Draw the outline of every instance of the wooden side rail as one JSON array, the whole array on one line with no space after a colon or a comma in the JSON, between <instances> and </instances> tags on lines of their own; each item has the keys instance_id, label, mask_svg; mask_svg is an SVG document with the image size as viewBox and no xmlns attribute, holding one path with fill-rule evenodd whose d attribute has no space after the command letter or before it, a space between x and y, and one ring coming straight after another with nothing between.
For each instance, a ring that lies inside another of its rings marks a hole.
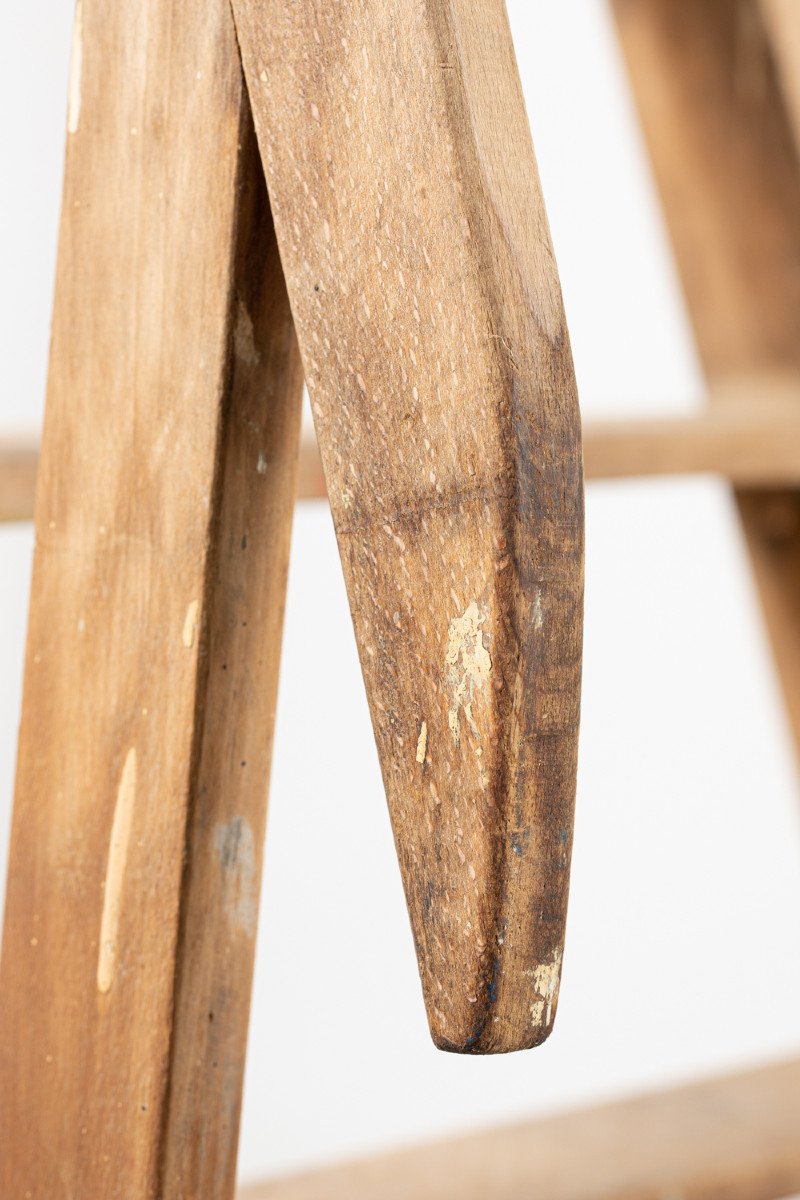
<instances>
[{"instance_id":1,"label":"wooden side rail","mask_svg":"<svg viewBox=\"0 0 800 1200\"><path fill-rule=\"evenodd\" d=\"M763 404L730 402L689 417L631 418L588 421L584 427L584 461L587 480L712 473L721 475L740 487L781 487L800 483L800 417L797 406L788 401ZM0 439L0 521L23 521L32 518L38 448L34 438ZM300 499L324 498L326 494L322 467L314 436L309 434L301 440L298 495Z\"/></svg>"},{"instance_id":2,"label":"wooden side rail","mask_svg":"<svg viewBox=\"0 0 800 1200\"><path fill-rule=\"evenodd\" d=\"M352 1164L242 1188L237 1200L436 1200L632 1200L653 1200L670 1197L696 1200L773 1200L800 1190L800 1060L796 1060L643 1097L453 1139Z\"/></svg>"}]
</instances>

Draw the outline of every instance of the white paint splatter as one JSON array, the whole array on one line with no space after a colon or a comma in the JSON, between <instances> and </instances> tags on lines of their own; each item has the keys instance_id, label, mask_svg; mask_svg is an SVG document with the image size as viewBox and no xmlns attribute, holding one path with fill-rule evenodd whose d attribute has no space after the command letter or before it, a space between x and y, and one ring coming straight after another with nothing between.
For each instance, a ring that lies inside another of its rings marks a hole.
<instances>
[{"instance_id":1,"label":"white paint splatter","mask_svg":"<svg viewBox=\"0 0 800 1200\"><path fill-rule=\"evenodd\" d=\"M215 831L214 842L218 860L223 872L222 906L231 928L250 937L255 935L258 905L257 872L255 842L249 822L244 817L236 817L217 826Z\"/></svg>"},{"instance_id":2,"label":"white paint splatter","mask_svg":"<svg viewBox=\"0 0 800 1200\"><path fill-rule=\"evenodd\" d=\"M534 600L532 611L532 622L534 629L538 630L542 627L543 621L542 598L541 590L537 589Z\"/></svg>"},{"instance_id":3,"label":"white paint splatter","mask_svg":"<svg viewBox=\"0 0 800 1200\"><path fill-rule=\"evenodd\" d=\"M267 472L267 461L263 452L260 452L258 457L256 469L258 474L264 476Z\"/></svg>"},{"instance_id":4,"label":"white paint splatter","mask_svg":"<svg viewBox=\"0 0 800 1200\"><path fill-rule=\"evenodd\" d=\"M550 963L541 964L524 972L532 978L535 999L530 1007L532 1022L535 1026L549 1025L551 1020L554 1002L557 1001L560 979L562 955L560 950L556 950Z\"/></svg>"},{"instance_id":5,"label":"white paint splatter","mask_svg":"<svg viewBox=\"0 0 800 1200\"><path fill-rule=\"evenodd\" d=\"M126 757L119 785L112 826L104 890L97 973L97 988L103 994L109 993L114 979L117 957L117 942L122 900L122 893L135 805L137 777L137 757L135 748L131 748Z\"/></svg>"},{"instance_id":6,"label":"white paint splatter","mask_svg":"<svg viewBox=\"0 0 800 1200\"><path fill-rule=\"evenodd\" d=\"M70 67L68 93L68 119L67 126L69 135L77 133L80 121L82 83L83 39L82 0L77 0L75 12Z\"/></svg>"},{"instance_id":7,"label":"white paint splatter","mask_svg":"<svg viewBox=\"0 0 800 1200\"><path fill-rule=\"evenodd\" d=\"M490 655L484 644L481 627L488 615L479 609L476 601L471 601L462 616L453 618L450 622L445 661L451 696L448 720L455 745L460 743L460 709L464 709L464 714L475 737L479 739L480 735L472 713L472 704L476 690L480 690L488 681L492 667Z\"/></svg>"}]
</instances>

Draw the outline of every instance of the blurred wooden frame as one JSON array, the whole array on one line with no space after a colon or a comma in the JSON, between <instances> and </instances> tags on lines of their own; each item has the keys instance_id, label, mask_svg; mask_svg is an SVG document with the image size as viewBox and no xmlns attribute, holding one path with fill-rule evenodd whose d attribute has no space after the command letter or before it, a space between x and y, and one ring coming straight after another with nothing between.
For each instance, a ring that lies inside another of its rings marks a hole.
<instances>
[{"instance_id":1,"label":"blurred wooden frame","mask_svg":"<svg viewBox=\"0 0 800 1200\"><path fill-rule=\"evenodd\" d=\"M589 480L714 471L732 482L796 737L800 740L800 367L800 4L787 0L611 0L653 164L713 402L707 413L683 419L589 423L585 430L585 464ZM800 1065L799 1060L620 1104L516 1127L242 1190L242 1200L457 1200L580 1200L625 1200L670 1197L766 1200L800 1190ZM0 520L25 520L31 516L37 451L32 440L0 443ZM313 440L305 439L300 452L299 496L323 497L324 482Z\"/></svg>"}]
</instances>

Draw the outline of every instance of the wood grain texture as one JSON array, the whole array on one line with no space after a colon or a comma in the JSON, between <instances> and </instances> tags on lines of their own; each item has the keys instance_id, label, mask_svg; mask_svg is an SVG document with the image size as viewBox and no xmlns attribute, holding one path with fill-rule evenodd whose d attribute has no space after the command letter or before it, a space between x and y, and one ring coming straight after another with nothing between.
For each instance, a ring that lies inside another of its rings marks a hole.
<instances>
[{"instance_id":1,"label":"wood grain texture","mask_svg":"<svg viewBox=\"0 0 800 1200\"><path fill-rule=\"evenodd\" d=\"M294 1177L241 1188L238 1200L487 1200L663 1200L669 1196L689 1200L773 1200L800 1191L800 1062L793 1061L647 1096L463 1137Z\"/></svg>"},{"instance_id":2,"label":"wood grain texture","mask_svg":"<svg viewBox=\"0 0 800 1200\"><path fill-rule=\"evenodd\" d=\"M301 371L228 4L214 0L199 10L175 0L82 0L77 13L51 362L36 515L36 542L0 985L0 1195L46 1200L228 1197L232 1194L289 527L293 505Z\"/></svg>"},{"instance_id":3,"label":"wood grain texture","mask_svg":"<svg viewBox=\"0 0 800 1200\"><path fill-rule=\"evenodd\" d=\"M782 377L796 393L800 376L800 170L796 146L761 4L743 0L611 0L614 11L702 359L712 396L739 379ZM800 742L800 521L798 491L777 494L739 488L736 496L796 738ZM784 77L792 45L782 43Z\"/></svg>"},{"instance_id":4,"label":"wood grain texture","mask_svg":"<svg viewBox=\"0 0 800 1200\"><path fill-rule=\"evenodd\" d=\"M237 30L311 399L411 919L431 1030L437 1046L457 1051L496 1052L536 1045L549 1034L556 1011L566 911L575 785L581 650L583 515L579 419L568 343L553 254L502 0L307 2L235 0Z\"/></svg>"}]
</instances>

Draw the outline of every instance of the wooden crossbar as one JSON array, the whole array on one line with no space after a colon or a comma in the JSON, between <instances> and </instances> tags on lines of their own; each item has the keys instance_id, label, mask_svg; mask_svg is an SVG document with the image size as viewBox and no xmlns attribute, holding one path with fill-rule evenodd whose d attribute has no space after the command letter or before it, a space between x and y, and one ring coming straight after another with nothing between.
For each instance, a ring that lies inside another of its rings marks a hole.
<instances>
[{"instance_id":1,"label":"wooden crossbar","mask_svg":"<svg viewBox=\"0 0 800 1200\"><path fill-rule=\"evenodd\" d=\"M711 473L718 474L738 486L769 488L800 484L800 410L789 401L778 400L759 404L745 402L714 406L693 416L588 420L584 427L584 462L587 481ZM32 518L38 450L34 437L0 439L0 522L23 521ZM324 498L327 492L314 434L308 434L301 442L298 479L298 499Z\"/></svg>"},{"instance_id":2,"label":"wooden crossbar","mask_svg":"<svg viewBox=\"0 0 800 1200\"><path fill-rule=\"evenodd\" d=\"M334 1168L242 1188L238 1200L439 1200L638 1200L672 1197L695 1200L773 1200L800 1190L800 1059L642 1097L479 1133Z\"/></svg>"}]
</instances>

